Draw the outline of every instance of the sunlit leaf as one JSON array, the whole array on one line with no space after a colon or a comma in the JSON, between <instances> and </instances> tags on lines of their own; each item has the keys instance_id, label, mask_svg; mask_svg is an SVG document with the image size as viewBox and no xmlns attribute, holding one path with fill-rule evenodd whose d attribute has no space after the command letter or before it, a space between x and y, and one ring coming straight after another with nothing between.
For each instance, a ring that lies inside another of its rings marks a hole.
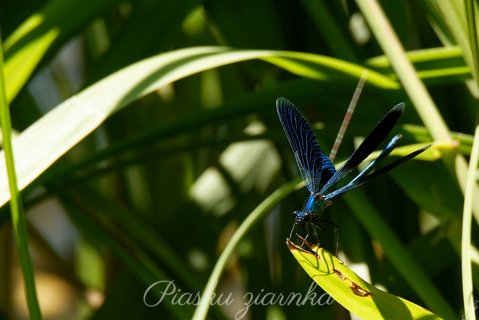
<instances>
[{"instance_id":1,"label":"sunlit leaf","mask_svg":"<svg viewBox=\"0 0 479 320\"><path fill-rule=\"evenodd\" d=\"M362 279L333 255L327 251L313 244L308 244L309 248L305 249L287 240L288 247L294 257L310 277L337 302L350 311L362 319L396 319L400 320L415 319L442 319L426 309L404 299L376 288Z\"/></svg>"}]
</instances>

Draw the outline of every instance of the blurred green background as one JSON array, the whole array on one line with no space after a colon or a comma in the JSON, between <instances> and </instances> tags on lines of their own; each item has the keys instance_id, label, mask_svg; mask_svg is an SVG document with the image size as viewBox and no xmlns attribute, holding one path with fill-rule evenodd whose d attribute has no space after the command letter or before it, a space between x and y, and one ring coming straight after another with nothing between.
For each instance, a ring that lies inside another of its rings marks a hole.
<instances>
[{"instance_id":1,"label":"blurred green background","mask_svg":"<svg viewBox=\"0 0 479 320\"><path fill-rule=\"evenodd\" d=\"M421 142L436 142L432 151L334 202L324 215L340 226L340 259L373 284L425 307L446 318L463 315L460 250L463 195L458 181L466 177L453 168L455 152L470 157L477 112L477 39L465 36L477 28L462 1L379 1L385 15L403 45L457 144L433 138L419 116L411 92L405 92L396 74L375 35L386 30L377 30L367 17L374 10L363 1L285 0L238 1L204 0L81 1L69 0L36 1L0 0L0 23L4 57L4 73L15 138L23 139L24 150L14 160L29 164L18 176L38 172L25 180L23 197L40 306L44 319L190 319L220 254L240 225L272 193L282 187L283 195L262 212L241 239L218 279L216 294L231 295L232 303L216 303L208 312L209 319L234 319L251 297L269 296L249 308L242 319L349 319L350 313L338 304L320 305L308 302L283 304L268 299L299 292L305 298L312 282L292 258L284 242L292 227L291 213L301 208L308 194L305 188L294 192L284 184L300 180L295 161L275 111L275 98L283 96L294 102L316 129L321 146L328 154L363 69L369 69L368 78L335 163L341 163L390 107L404 100L407 109L393 133L403 133L402 147ZM8 206L0 208L0 319L28 319L28 315ZM79 109L98 98L90 113L100 115L94 124L88 117L78 125ZM479 301L478 248L472 246L475 301ZM207 48L220 53L200 52L184 58L180 49L202 46L232 48ZM259 51L242 62L236 49L272 50L265 59ZM157 68L136 69L132 64L150 57L158 60ZM78 105L57 113L61 103L74 96ZM478 245L477 219L472 222L472 244ZM285 56L285 51L314 54L312 58ZM435 295L444 300L438 308L426 298ZM125 80L135 78L137 87L124 87ZM36 154L54 155L49 162ZM105 102L112 96L125 98L114 102ZM318 287L313 288L318 297L324 292ZM168 52L173 60L160 60Z\"/></svg>"}]
</instances>

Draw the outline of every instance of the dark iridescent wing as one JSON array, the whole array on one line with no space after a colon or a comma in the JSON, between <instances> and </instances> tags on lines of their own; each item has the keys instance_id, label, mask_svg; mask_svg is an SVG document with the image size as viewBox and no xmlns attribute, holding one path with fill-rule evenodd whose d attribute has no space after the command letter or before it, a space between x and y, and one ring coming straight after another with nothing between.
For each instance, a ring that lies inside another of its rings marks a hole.
<instances>
[{"instance_id":1,"label":"dark iridescent wing","mask_svg":"<svg viewBox=\"0 0 479 320\"><path fill-rule=\"evenodd\" d=\"M360 186L373 179L393 169L408 160L418 155L430 147L432 145L427 145L389 164L384 167L379 169L368 175L364 175L356 177L355 179L346 185L338 189L333 191L325 196L325 200L329 200L330 201L339 196L350 190ZM391 149L388 153L392 150Z\"/></svg>"},{"instance_id":2,"label":"dark iridescent wing","mask_svg":"<svg viewBox=\"0 0 479 320\"><path fill-rule=\"evenodd\" d=\"M404 111L404 103L400 103L394 107L381 119L373 130L369 134L341 168L333 175L320 191L321 194L325 194L327 190L348 174L364 160L369 155L374 151L390 132Z\"/></svg>"},{"instance_id":3,"label":"dark iridescent wing","mask_svg":"<svg viewBox=\"0 0 479 320\"><path fill-rule=\"evenodd\" d=\"M321 150L316 137L311 127L301 114L291 102L284 98L278 98L276 101L277 112L281 123L295 155L299 170L303 180L311 193L318 193L320 189L320 185L324 184L336 172L334 166L330 160Z\"/></svg>"},{"instance_id":4,"label":"dark iridescent wing","mask_svg":"<svg viewBox=\"0 0 479 320\"><path fill-rule=\"evenodd\" d=\"M398 144L403 136L401 134L397 134L390 140L386 146L379 155L379 156L368 164L366 168L365 168L352 180L348 183L348 185L353 184L358 180L362 179L362 178L370 173L378 164L381 160L387 157Z\"/></svg>"}]
</instances>

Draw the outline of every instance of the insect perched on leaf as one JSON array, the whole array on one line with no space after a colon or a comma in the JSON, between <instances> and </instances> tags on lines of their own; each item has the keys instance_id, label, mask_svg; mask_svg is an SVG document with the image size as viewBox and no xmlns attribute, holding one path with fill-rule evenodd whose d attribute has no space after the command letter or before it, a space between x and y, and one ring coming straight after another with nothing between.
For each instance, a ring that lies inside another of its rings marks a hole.
<instances>
[{"instance_id":1,"label":"insect perched on leaf","mask_svg":"<svg viewBox=\"0 0 479 320\"><path fill-rule=\"evenodd\" d=\"M332 200L348 191L360 186L380 175L389 171L426 150L430 145L421 148L381 168L376 167L397 146L401 138L400 134L395 135L376 159L372 161L348 183L338 188L332 189L336 184L360 164L366 157L370 155L389 134L404 110L404 103L400 103L391 109L377 124L374 128L342 166L339 170L336 170L331 160L321 149L317 139L310 125L292 103L284 98L277 98L276 103L277 112L282 125L294 153L301 176L308 190L310 195L301 211L293 211L294 225L304 225L313 227L315 234L311 235L319 242L320 238L315 228L324 229L320 224L326 223L334 226L337 234L337 226L331 222L319 218L318 213L331 204ZM336 253L338 245L336 241Z\"/></svg>"}]
</instances>

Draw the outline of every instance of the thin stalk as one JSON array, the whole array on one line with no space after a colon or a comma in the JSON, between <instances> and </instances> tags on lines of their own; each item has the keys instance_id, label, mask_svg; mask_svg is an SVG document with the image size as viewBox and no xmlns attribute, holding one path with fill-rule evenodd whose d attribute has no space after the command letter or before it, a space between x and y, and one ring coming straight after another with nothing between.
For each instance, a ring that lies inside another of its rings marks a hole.
<instances>
[{"instance_id":1,"label":"thin stalk","mask_svg":"<svg viewBox=\"0 0 479 320\"><path fill-rule=\"evenodd\" d=\"M10 205L10 209L13 227L20 264L23 272L26 294L26 298L31 319L42 319L41 313L36 293L34 271L29 250L26 224L21 195L18 189L13 152L13 148L11 138L11 123L9 109L6 94L4 76L3 52L0 48L0 120L3 139L3 143L10 196L11 194ZM0 35L0 44L2 42Z\"/></svg>"},{"instance_id":2,"label":"thin stalk","mask_svg":"<svg viewBox=\"0 0 479 320\"><path fill-rule=\"evenodd\" d=\"M464 2L465 6L466 19L468 31L468 41L470 45L471 50L471 54L473 58L471 61L472 66L471 67L476 86L479 87L479 67L477 59L479 56L479 51L477 34L476 19L476 14L475 1L469 0Z\"/></svg>"},{"instance_id":3,"label":"thin stalk","mask_svg":"<svg viewBox=\"0 0 479 320\"><path fill-rule=\"evenodd\" d=\"M278 202L303 184L298 184L298 179L295 180L284 185L278 189L269 196L254 209L243 222L236 231L224 249L217 261L201 296L199 305L196 309L192 319L195 320L201 320L205 319L217 284L226 265L238 244L252 228L258 220L268 213Z\"/></svg>"},{"instance_id":4,"label":"thin stalk","mask_svg":"<svg viewBox=\"0 0 479 320\"><path fill-rule=\"evenodd\" d=\"M467 178L463 211L462 233L461 246L461 255L463 294L464 310L465 320L475 320L475 309L473 291L472 271L471 262L471 238L472 208L474 197L474 188L476 184L475 172L479 162L479 124L475 131L475 137L471 155L469 168Z\"/></svg>"}]
</instances>

